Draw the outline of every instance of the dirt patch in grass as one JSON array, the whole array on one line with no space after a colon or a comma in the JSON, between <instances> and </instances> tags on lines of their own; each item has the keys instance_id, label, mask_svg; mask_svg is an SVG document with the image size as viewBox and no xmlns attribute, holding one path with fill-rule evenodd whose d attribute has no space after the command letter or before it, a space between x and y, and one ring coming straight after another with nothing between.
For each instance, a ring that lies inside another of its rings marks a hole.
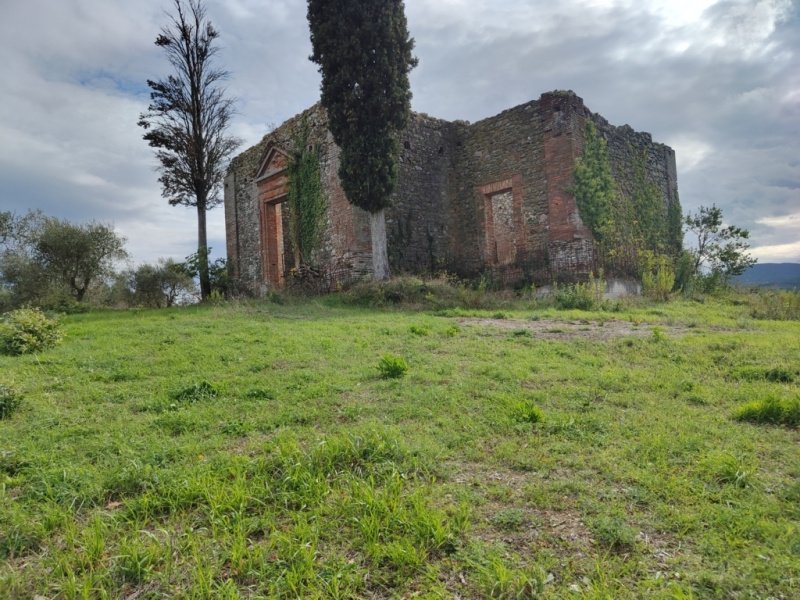
<instances>
[{"instance_id":1,"label":"dirt patch in grass","mask_svg":"<svg viewBox=\"0 0 800 600\"><path fill-rule=\"evenodd\" d=\"M523 555L535 552L537 548L547 547L562 557L582 558L590 554L594 541L580 514L569 498L563 498L558 508L537 507L523 498L521 493L525 486L536 478L531 474L505 470L474 463L452 463L448 466L453 469L452 482L482 490L483 501L476 508L477 525L474 535L487 542L501 542ZM498 497L498 486L506 492L505 497ZM514 516L514 521L503 515Z\"/></svg>"},{"instance_id":2,"label":"dirt patch in grass","mask_svg":"<svg viewBox=\"0 0 800 600\"><path fill-rule=\"evenodd\" d=\"M598 321L578 320L543 320L533 321L529 320L466 317L458 319L458 324L466 326L475 326L492 327L517 333L527 332L531 336L544 339L566 339L583 338L603 340L625 337L637 336L641 337L653 335L654 326L646 323L636 324L629 321L617 320ZM681 327L658 325L659 330L666 334L680 334L686 331L687 327Z\"/></svg>"}]
</instances>

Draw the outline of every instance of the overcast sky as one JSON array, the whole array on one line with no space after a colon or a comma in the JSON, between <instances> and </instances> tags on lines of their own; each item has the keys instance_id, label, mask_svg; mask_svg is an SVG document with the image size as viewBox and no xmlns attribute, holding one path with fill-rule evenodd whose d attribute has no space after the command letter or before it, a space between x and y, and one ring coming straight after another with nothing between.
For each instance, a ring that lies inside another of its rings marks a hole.
<instances>
[{"instance_id":1,"label":"overcast sky","mask_svg":"<svg viewBox=\"0 0 800 600\"><path fill-rule=\"evenodd\" d=\"M762 262L800 261L800 2L785 0L406 0L406 10L420 65L412 72L413 109L446 119L480 120L554 89L572 89L611 123L645 131L677 150L679 191L685 212L716 202L730 223L750 228L754 255ZM153 43L171 2L163 0L0 0L0 209L22 213L31 207L68 220L112 222L126 238L135 263L169 257L181 260L196 247L196 217L192 208L169 207L160 194L154 158L135 122L149 101L145 81L170 73L164 55ZM246 141L242 149L256 143L269 129L314 103L319 96L319 74L307 58L311 51L303 0L207 0L208 14L221 33L220 64L232 72L227 88L240 101L232 132ZM209 213L209 239L215 255L224 255L224 214L221 207Z\"/></svg>"}]
</instances>

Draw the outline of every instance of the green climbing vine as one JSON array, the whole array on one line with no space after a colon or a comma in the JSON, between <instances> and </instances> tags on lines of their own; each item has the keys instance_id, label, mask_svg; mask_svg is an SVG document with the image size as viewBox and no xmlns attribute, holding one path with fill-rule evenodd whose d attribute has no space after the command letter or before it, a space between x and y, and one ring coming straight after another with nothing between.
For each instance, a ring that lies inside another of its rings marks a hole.
<instances>
[{"instance_id":1,"label":"green climbing vine","mask_svg":"<svg viewBox=\"0 0 800 600\"><path fill-rule=\"evenodd\" d=\"M321 241L326 211L326 202L322 186L320 164L318 152L310 143L310 127L304 120L300 125L293 139L294 151L288 165L289 192L288 198L290 238L295 257L295 267L309 265L312 261Z\"/></svg>"},{"instance_id":2,"label":"green climbing vine","mask_svg":"<svg viewBox=\"0 0 800 600\"><path fill-rule=\"evenodd\" d=\"M621 275L642 276L643 272L651 272L665 269L667 264L658 257L664 256L669 263L680 254L682 246L682 215L677 197L665 203L660 189L648 176L647 154L629 147L629 152L634 158L625 194L616 187L611 168L606 141L599 135L595 125L590 121L586 126L584 151L575 166L573 193L583 222L589 227L597 244L598 254L607 272Z\"/></svg>"},{"instance_id":3,"label":"green climbing vine","mask_svg":"<svg viewBox=\"0 0 800 600\"><path fill-rule=\"evenodd\" d=\"M634 163L633 184L631 201L637 233L637 237L642 248L649 250L656 254L661 254L665 251L666 228L666 211L661 192L656 185L651 182L647 175L647 156L646 151L636 152L633 148L629 148L630 152L635 155Z\"/></svg>"},{"instance_id":4,"label":"green climbing vine","mask_svg":"<svg viewBox=\"0 0 800 600\"><path fill-rule=\"evenodd\" d=\"M583 155L577 161L574 176L574 184L573 191L582 220L590 229L596 241L602 244L613 228L612 212L615 203L616 193L605 140L598 135L595 125L590 120L586 127L586 137Z\"/></svg>"},{"instance_id":5,"label":"green climbing vine","mask_svg":"<svg viewBox=\"0 0 800 600\"><path fill-rule=\"evenodd\" d=\"M674 198L669 203L667 209L667 223L666 227L667 241L667 253L677 261L683 251L683 216L677 191Z\"/></svg>"}]
</instances>

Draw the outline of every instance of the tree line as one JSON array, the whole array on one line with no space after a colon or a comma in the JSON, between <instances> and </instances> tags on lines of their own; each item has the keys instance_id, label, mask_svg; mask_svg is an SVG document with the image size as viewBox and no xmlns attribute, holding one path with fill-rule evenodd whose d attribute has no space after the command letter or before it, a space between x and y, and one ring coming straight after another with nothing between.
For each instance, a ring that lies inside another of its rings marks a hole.
<instances>
[{"instance_id":1,"label":"tree line","mask_svg":"<svg viewBox=\"0 0 800 600\"><path fill-rule=\"evenodd\" d=\"M128 264L129 255L125 247L126 240L110 225L93 221L81 224L44 215L41 211L32 211L20 216L6 211L0 213L0 313L23 306L33 306L70 312L84 310L90 307L121 307L142 306L158 308L197 301L197 281L200 261L198 254L191 254L183 263L167 258L133 267ZM209 266L210 295L225 296L230 290L225 259L208 262L207 251L204 257Z\"/></svg>"}]
</instances>

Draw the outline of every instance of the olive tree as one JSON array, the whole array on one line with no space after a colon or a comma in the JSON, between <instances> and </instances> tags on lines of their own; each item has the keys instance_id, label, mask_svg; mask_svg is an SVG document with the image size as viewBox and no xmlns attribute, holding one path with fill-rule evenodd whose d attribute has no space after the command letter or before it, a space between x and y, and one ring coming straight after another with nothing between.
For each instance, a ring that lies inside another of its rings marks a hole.
<instances>
[{"instance_id":1,"label":"olive tree","mask_svg":"<svg viewBox=\"0 0 800 600\"><path fill-rule=\"evenodd\" d=\"M747 269L756 263L757 259L752 258L747 251L749 247L749 231L733 225L723 226L723 219L722 210L715 205L709 207L701 206L696 214L686 215L685 222L687 233L694 236L696 243L696 248L694 252L695 270L699 272L703 267L707 267L711 272L716 272L728 278L742 274Z\"/></svg>"},{"instance_id":2,"label":"olive tree","mask_svg":"<svg viewBox=\"0 0 800 600\"><path fill-rule=\"evenodd\" d=\"M124 248L125 239L116 233L111 226L95 222L79 225L54 218L46 218L41 230L37 235L34 247L34 259L51 279L63 285L78 302L82 301L91 283L101 276L111 273L115 261L126 258L127 254Z\"/></svg>"}]
</instances>

